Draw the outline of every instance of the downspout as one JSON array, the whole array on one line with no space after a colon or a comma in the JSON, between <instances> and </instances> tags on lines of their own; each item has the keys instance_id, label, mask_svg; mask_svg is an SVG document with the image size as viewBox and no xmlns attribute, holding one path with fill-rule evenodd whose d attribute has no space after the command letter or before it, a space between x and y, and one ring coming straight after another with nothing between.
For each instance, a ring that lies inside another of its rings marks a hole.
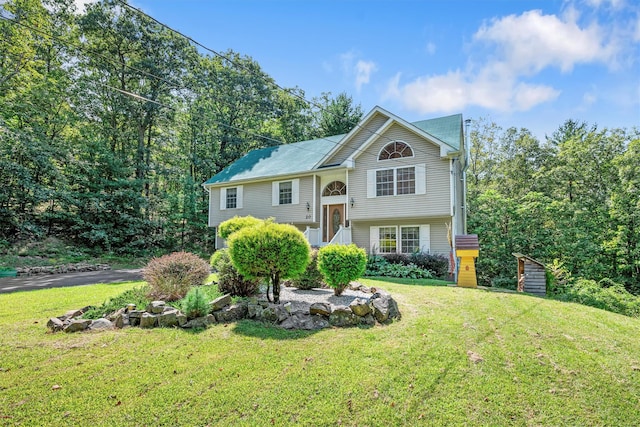
<instances>
[{"instance_id":1,"label":"downspout","mask_svg":"<svg viewBox=\"0 0 640 427\"><path fill-rule=\"evenodd\" d=\"M211 227L211 188L206 186L206 183L203 183L202 186L207 192L208 194L208 210L207 208L208 214L207 223L208 227ZM217 241L218 243L217 236L217 227L215 228L214 243L214 250L218 250Z\"/></svg>"},{"instance_id":2,"label":"downspout","mask_svg":"<svg viewBox=\"0 0 640 427\"><path fill-rule=\"evenodd\" d=\"M467 119L464 121L465 125L464 147L465 163L462 169L463 193L463 230L464 234L467 234L467 189L466 172L469 166L470 160L470 131L471 119Z\"/></svg>"}]
</instances>

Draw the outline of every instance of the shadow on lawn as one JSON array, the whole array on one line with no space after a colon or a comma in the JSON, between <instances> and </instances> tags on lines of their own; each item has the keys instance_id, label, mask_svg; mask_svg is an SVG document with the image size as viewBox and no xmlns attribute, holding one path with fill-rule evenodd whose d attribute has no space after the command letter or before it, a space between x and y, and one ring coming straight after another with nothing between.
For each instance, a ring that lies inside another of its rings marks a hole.
<instances>
[{"instance_id":1,"label":"shadow on lawn","mask_svg":"<svg viewBox=\"0 0 640 427\"><path fill-rule=\"evenodd\" d=\"M234 324L232 330L235 334L264 339L287 340L294 340L308 337L318 332L318 330L289 330L257 321L247 320L241 320Z\"/></svg>"}]
</instances>

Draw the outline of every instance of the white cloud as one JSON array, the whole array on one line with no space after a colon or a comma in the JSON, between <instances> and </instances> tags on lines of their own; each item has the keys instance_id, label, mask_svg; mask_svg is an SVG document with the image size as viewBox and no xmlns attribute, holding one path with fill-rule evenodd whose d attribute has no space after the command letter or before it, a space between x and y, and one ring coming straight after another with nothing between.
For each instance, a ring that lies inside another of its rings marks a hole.
<instances>
[{"instance_id":1,"label":"white cloud","mask_svg":"<svg viewBox=\"0 0 640 427\"><path fill-rule=\"evenodd\" d=\"M359 59L359 54L353 50L342 54L340 56L341 67L345 76L349 79L353 79L354 84L358 92L364 84L368 84L370 82L371 76L378 68L375 62Z\"/></svg>"},{"instance_id":2,"label":"white cloud","mask_svg":"<svg viewBox=\"0 0 640 427\"><path fill-rule=\"evenodd\" d=\"M362 84L368 84L370 81L371 74L377 70L377 67L375 63L371 61L367 61L359 60L355 66L356 74L356 79L355 84L358 91L360 91Z\"/></svg>"},{"instance_id":3,"label":"white cloud","mask_svg":"<svg viewBox=\"0 0 640 427\"><path fill-rule=\"evenodd\" d=\"M76 9L78 13L83 13L87 4L89 4L97 2L97 0L74 0L74 2Z\"/></svg>"},{"instance_id":4,"label":"white cloud","mask_svg":"<svg viewBox=\"0 0 640 427\"><path fill-rule=\"evenodd\" d=\"M403 84L399 74L388 82L385 98L398 100L409 110L421 113L448 112L459 111L471 105L499 111L525 111L555 99L560 95L560 90L548 85L529 81L544 69L555 68L564 73L570 73L577 64L601 63L611 67L615 66L615 57L618 52L617 45L610 40L611 36L595 22L584 26L578 24L579 12L570 6L561 17L554 15L544 15L541 11L536 10L494 19L482 25L474 35L473 44L476 62L471 61L465 69L452 71L438 75L425 75Z\"/></svg>"}]
</instances>

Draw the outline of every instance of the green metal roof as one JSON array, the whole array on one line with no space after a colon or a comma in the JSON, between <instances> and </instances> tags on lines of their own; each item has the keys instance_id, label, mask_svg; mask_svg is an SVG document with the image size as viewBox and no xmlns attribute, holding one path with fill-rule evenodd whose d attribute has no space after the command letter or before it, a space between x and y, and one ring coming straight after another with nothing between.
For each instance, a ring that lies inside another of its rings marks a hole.
<instances>
[{"instance_id":1,"label":"green metal roof","mask_svg":"<svg viewBox=\"0 0 640 427\"><path fill-rule=\"evenodd\" d=\"M205 184L212 184L262 178L306 172L310 170L332 149L337 145L344 135L338 135L329 137L254 150L239 159L205 182Z\"/></svg>"},{"instance_id":2,"label":"green metal roof","mask_svg":"<svg viewBox=\"0 0 640 427\"><path fill-rule=\"evenodd\" d=\"M462 133L462 114L457 114L453 115L411 123L415 126L439 139L456 150L460 150L460 141Z\"/></svg>"},{"instance_id":3,"label":"green metal roof","mask_svg":"<svg viewBox=\"0 0 640 427\"><path fill-rule=\"evenodd\" d=\"M345 135L337 135L324 138L311 140L254 150L250 152L224 169L204 183L206 185L264 178L307 172L311 170L343 139ZM450 116L420 121L411 124L435 137L455 150L460 150L460 140L462 133L462 114L458 114Z\"/></svg>"}]
</instances>

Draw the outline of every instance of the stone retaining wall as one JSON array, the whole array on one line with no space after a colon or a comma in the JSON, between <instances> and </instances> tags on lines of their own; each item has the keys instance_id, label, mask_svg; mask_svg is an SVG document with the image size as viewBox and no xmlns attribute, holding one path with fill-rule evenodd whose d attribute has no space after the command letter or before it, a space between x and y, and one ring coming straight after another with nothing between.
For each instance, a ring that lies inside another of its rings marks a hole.
<instances>
[{"instance_id":1,"label":"stone retaining wall","mask_svg":"<svg viewBox=\"0 0 640 427\"><path fill-rule=\"evenodd\" d=\"M17 274L19 276L48 275L51 274L57 274L79 272L100 271L111 270L111 266L106 264L96 264L76 263L74 264L70 264L55 266L44 266L30 267L16 268Z\"/></svg>"},{"instance_id":2,"label":"stone retaining wall","mask_svg":"<svg viewBox=\"0 0 640 427\"><path fill-rule=\"evenodd\" d=\"M256 298L252 298L233 305L229 294L210 302L210 312L207 316L190 319L178 309L167 305L164 301L154 301L142 309L130 304L104 318L93 320L81 318L82 314L90 308L69 311L65 315L49 319L47 326L53 332L59 331L72 332L91 330L131 327L151 328L158 327L204 328L211 324L232 322L242 319L252 319L273 324L288 329L316 330L332 326L343 327L362 325L372 326L378 323L384 324L401 317L396 301L386 291L377 290L368 298L356 298L348 306L317 302L302 309L293 309L294 305L290 302L275 304Z\"/></svg>"}]
</instances>

